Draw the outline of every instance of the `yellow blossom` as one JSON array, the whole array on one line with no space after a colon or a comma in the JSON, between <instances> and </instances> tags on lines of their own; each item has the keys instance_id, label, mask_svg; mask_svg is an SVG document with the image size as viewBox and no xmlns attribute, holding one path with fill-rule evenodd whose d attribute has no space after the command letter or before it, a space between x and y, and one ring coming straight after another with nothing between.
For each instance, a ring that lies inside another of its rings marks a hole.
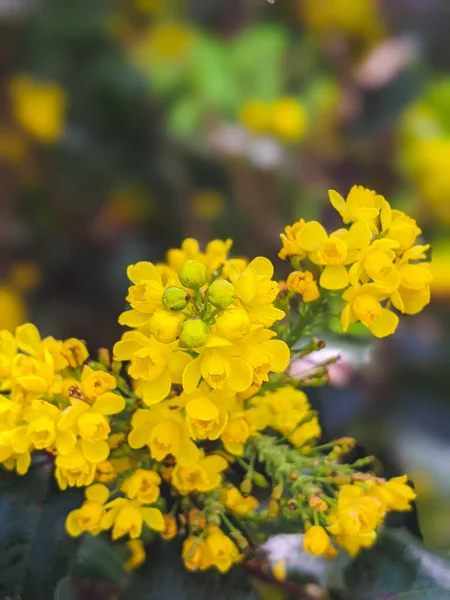
<instances>
[{"instance_id":1,"label":"yellow blossom","mask_svg":"<svg viewBox=\"0 0 450 600\"><path fill-rule=\"evenodd\" d=\"M407 475L396 477L380 484L375 483L369 487L368 494L381 502L385 506L386 510L405 511L411 510L411 503L416 497L414 490L407 483Z\"/></svg>"},{"instance_id":2,"label":"yellow blossom","mask_svg":"<svg viewBox=\"0 0 450 600\"><path fill-rule=\"evenodd\" d=\"M85 491L86 500L79 510L77 509L70 512L66 520L66 530L72 537L76 537L87 531L96 536L102 529L102 522L105 512L105 504L109 497L109 491L107 487L101 484L97 484L89 486Z\"/></svg>"},{"instance_id":3,"label":"yellow blossom","mask_svg":"<svg viewBox=\"0 0 450 600\"><path fill-rule=\"evenodd\" d=\"M238 489L234 486L224 490L224 505L232 512L239 516L247 516L254 512L257 508L259 503L258 503L257 499L252 496L248 496L244 497Z\"/></svg>"},{"instance_id":4,"label":"yellow blossom","mask_svg":"<svg viewBox=\"0 0 450 600\"><path fill-rule=\"evenodd\" d=\"M22 298L16 291L7 287L0 287L0 305L2 309L0 317L0 330L4 330L13 331L25 321L27 312L26 307Z\"/></svg>"},{"instance_id":5,"label":"yellow blossom","mask_svg":"<svg viewBox=\"0 0 450 600\"><path fill-rule=\"evenodd\" d=\"M196 464L186 465L177 464L174 469L172 475L172 483L182 495L188 494L193 491L206 492L219 487L222 481L221 472L227 468L228 464L226 460L220 456L216 455L208 455L200 458Z\"/></svg>"},{"instance_id":6,"label":"yellow blossom","mask_svg":"<svg viewBox=\"0 0 450 600\"><path fill-rule=\"evenodd\" d=\"M126 546L130 553L130 555L127 561L124 565L124 568L129 571L132 571L137 569L144 563L146 558L146 554L144 546L142 540L136 539L132 539L126 542Z\"/></svg>"},{"instance_id":7,"label":"yellow blossom","mask_svg":"<svg viewBox=\"0 0 450 600\"><path fill-rule=\"evenodd\" d=\"M56 142L62 137L65 123L65 115L67 103L67 97L64 91L55 83L40 82L24 74L15 76L10 83L10 91L14 115L18 123L27 131L42 142L50 144Z\"/></svg>"},{"instance_id":8,"label":"yellow blossom","mask_svg":"<svg viewBox=\"0 0 450 600\"><path fill-rule=\"evenodd\" d=\"M309 528L305 533L303 543L305 551L314 556L324 556L327 558L331 558L337 553L331 542L329 535L323 527L316 525Z\"/></svg>"},{"instance_id":9,"label":"yellow blossom","mask_svg":"<svg viewBox=\"0 0 450 600\"><path fill-rule=\"evenodd\" d=\"M115 540L128 534L132 540L138 538L141 534L144 523L151 529L160 532L164 530L165 526L163 515L159 509L151 507L143 506L136 500L131 500L123 498L117 498L105 504L106 513L103 518L101 525L102 529L107 530L112 529L112 539Z\"/></svg>"},{"instance_id":10,"label":"yellow blossom","mask_svg":"<svg viewBox=\"0 0 450 600\"><path fill-rule=\"evenodd\" d=\"M159 497L160 491L159 486L161 482L161 479L157 472L151 470L137 469L133 474L124 481L121 488L128 498L132 499L135 498L140 502L144 504L153 504Z\"/></svg>"},{"instance_id":11,"label":"yellow blossom","mask_svg":"<svg viewBox=\"0 0 450 600\"><path fill-rule=\"evenodd\" d=\"M256 99L257 100L249 100L240 108L239 119L242 125L251 131L258 133L266 133L270 130L272 117L272 112L269 104Z\"/></svg>"},{"instance_id":12,"label":"yellow blossom","mask_svg":"<svg viewBox=\"0 0 450 600\"><path fill-rule=\"evenodd\" d=\"M210 567L212 564L209 547L207 545L204 539L195 537L189 537L183 542L182 557L183 561L186 568L191 571L204 570Z\"/></svg>"},{"instance_id":13,"label":"yellow blossom","mask_svg":"<svg viewBox=\"0 0 450 600\"><path fill-rule=\"evenodd\" d=\"M368 223L376 232L376 228L373 224L378 217L381 209L385 201L384 197L369 189L356 185L351 188L346 200L337 192L333 190L329 190L329 198L331 203L341 216L344 223L347 224L357 222L361 222Z\"/></svg>"},{"instance_id":14,"label":"yellow blossom","mask_svg":"<svg viewBox=\"0 0 450 600\"><path fill-rule=\"evenodd\" d=\"M165 541L169 541L175 538L177 531L177 525L176 518L170 514L164 515L165 529L161 532L161 536Z\"/></svg>"},{"instance_id":15,"label":"yellow blossom","mask_svg":"<svg viewBox=\"0 0 450 600\"><path fill-rule=\"evenodd\" d=\"M285 97L279 99L271 105L271 128L277 137L288 142L297 142L303 137L307 123L307 117L304 109L300 102L294 98L289 97Z\"/></svg>"},{"instance_id":16,"label":"yellow blossom","mask_svg":"<svg viewBox=\"0 0 450 600\"><path fill-rule=\"evenodd\" d=\"M216 526L211 526L207 532L206 543L209 553L211 564L217 568L222 573L226 572L235 564L240 561L240 553L235 543L227 536L222 532L220 528Z\"/></svg>"},{"instance_id":17,"label":"yellow blossom","mask_svg":"<svg viewBox=\"0 0 450 600\"><path fill-rule=\"evenodd\" d=\"M95 399L107 392L115 389L117 385L115 377L109 373L99 370L94 370L86 365L83 369L81 377L81 384L84 394L90 399Z\"/></svg>"},{"instance_id":18,"label":"yellow blossom","mask_svg":"<svg viewBox=\"0 0 450 600\"><path fill-rule=\"evenodd\" d=\"M286 284L288 290L301 295L304 302L311 302L317 300L320 296L317 284L311 272L307 271L303 272L299 271L295 271L290 273L287 279Z\"/></svg>"}]
</instances>

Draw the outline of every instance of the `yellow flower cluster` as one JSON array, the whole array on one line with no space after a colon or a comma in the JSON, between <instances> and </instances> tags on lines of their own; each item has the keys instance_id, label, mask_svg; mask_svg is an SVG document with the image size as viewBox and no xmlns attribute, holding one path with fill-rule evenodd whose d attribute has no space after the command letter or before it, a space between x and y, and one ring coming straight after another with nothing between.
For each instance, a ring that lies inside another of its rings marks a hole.
<instances>
[{"instance_id":1,"label":"yellow flower cluster","mask_svg":"<svg viewBox=\"0 0 450 600\"><path fill-rule=\"evenodd\" d=\"M408 483L405 475L387 481L370 478L365 483L348 485L343 485L339 490L337 501L327 513L321 512L317 513L317 521L329 522L328 526L315 525L306 530L304 541L304 547L306 551L315 556L324 556L331 559L337 554L329 534L333 536L336 544L345 549L351 556L355 556L362 548L367 548L373 545L377 536L376 531L382 522L387 512L391 510L400 511L410 511L410 503L417 497Z\"/></svg>"},{"instance_id":2,"label":"yellow flower cluster","mask_svg":"<svg viewBox=\"0 0 450 600\"><path fill-rule=\"evenodd\" d=\"M258 100L251 100L247 102L242 106L239 117L241 124L254 133L259 134L276 137L287 142L297 142L303 138L307 125L307 116L305 110L299 101L294 98L288 97L284 97L272 103L268 103Z\"/></svg>"},{"instance_id":3,"label":"yellow flower cluster","mask_svg":"<svg viewBox=\"0 0 450 600\"><path fill-rule=\"evenodd\" d=\"M180 248L169 250L165 263L138 262L127 269L131 284L127 297L130 307L118 320L130 328L114 346L114 362L106 350L99 350L98 361L89 360L87 348L79 339L60 341L51 337L43 338L31 323L18 327L14 333L0 331L0 463L22 475L35 466L33 452L49 456L59 488L85 487L85 502L67 515L66 530L70 536L106 534L128 549L127 569L137 569L145 560L145 545L158 536L167 542L178 536L183 540L182 557L187 569L194 571L215 568L224 573L239 562L260 535L260 522L281 517L294 520L300 532L305 532L305 547L311 554L332 557L340 546L352 554L373 543L387 510L408 510L415 494L402 477L387 482L357 471L357 466L338 461L353 445L347 437L317 446L321 433L319 422L303 391L289 384L290 347L283 339L285 313L289 310L290 290L300 289L305 301L314 302L319 292L313 277L296 275L287 281L288 294L281 293L271 262L262 256L251 260L228 258L231 241L212 240L203 251L195 239L186 239ZM384 211L380 227L379 210L363 212L368 218L353 223L352 203L346 202L344 222L352 221L351 232L336 236L345 243L368 228L371 236L386 231L398 245L388 246L402 265L409 265L403 258L415 247L404 243L403 228L395 229L393 216L388 227ZM327 255L328 236L317 248L309 248L319 225L302 223L286 230L286 249L299 261ZM362 263L361 286L373 284L363 281L367 268L362 244L356 251L354 264ZM260 504L251 491L258 487L269 502ZM312 227L312 238L296 235Z\"/></svg>"},{"instance_id":4,"label":"yellow flower cluster","mask_svg":"<svg viewBox=\"0 0 450 600\"><path fill-rule=\"evenodd\" d=\"M290 257L295 269L304 264L320 273L319 284L324 293L339 291L345 304L341 316L342 327L345 332L353 322L361 322L377 337L384 337L395 332L399 319L394 309L405 314L417 314L430 302L430 284L432 279L429 263L425 261L429 245L415 244L421 232L414 219L399 210L393 210L383 196L360 186L354 186L350 191L346 200L335 191L329 191L330 202L339 213L345 226L329 234L318 221L306 222L302 219L293 225L287 227L281 237L284 246L278 255L283 259ZM310 271L293 273L288 280L288 288L303 295L305 302L313 300L318 296Z\"/></svg>"}]
</instances>

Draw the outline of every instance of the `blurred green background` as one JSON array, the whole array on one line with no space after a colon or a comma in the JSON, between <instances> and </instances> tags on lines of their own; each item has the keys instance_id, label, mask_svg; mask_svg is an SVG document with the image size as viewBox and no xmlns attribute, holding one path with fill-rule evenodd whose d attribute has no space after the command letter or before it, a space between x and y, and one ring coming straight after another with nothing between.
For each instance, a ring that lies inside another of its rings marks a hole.
<instances>
[{"instance_id":1,"label":"blurred green background","mask_svg":"<svg viewBox=\"0 0 450 600\"><path fill-rule=\"evenodd\" d=\"M274 4L259 0L0 0L0 328L12 329L30 319L48 335L85 338L90 348L110 347L120 334L116 316L125 308L126 266L139 260L161 261L167 248L179 246L183 237L196 237L202 244L215 237L234 239L234 253L272 258L281 277L287 268L276 259L282 228L300 217L322 220L329 227L337 226L337 216L327 203L328 188L346 193L352 184L361 184L385 195L392 204L418 219L426 241L433 244L433 304L419 316L404 318L395 338L376 342L340 336L337 331L329 341L329 350L343 356L333 371L331 386L314 392L312 400L320 406L327 435L354 435L368 452L378 454L389 475L407 471L419 489L419 522L428 545L450 548L450 310L450 53L448 45L450 6L447 0L276 0Z\"/></svg>"}]
</instances>

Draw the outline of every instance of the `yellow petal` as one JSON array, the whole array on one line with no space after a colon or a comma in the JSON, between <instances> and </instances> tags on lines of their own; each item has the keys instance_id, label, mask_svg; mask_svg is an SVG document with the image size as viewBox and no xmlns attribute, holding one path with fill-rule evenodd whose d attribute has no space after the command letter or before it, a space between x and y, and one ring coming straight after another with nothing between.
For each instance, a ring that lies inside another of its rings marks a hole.
<instances>
[{"instance_id":1,"label":"yellow petal","mask_svg":"<svg viewBox=\"0 0 450 600\"><path fill-rule=\"evenodd\" d=\"M87 500L101 504L105 504L109 497L109 489L105 485L99 484L94 484L85 489L85 495Z\"/></svg>"},{"instance_id":2,"label":"yellow petal","mask_svg":"<svg viewBox=\"0 0 450 600\"><path fill-rule=\"evenodd\" d=\"M344 265L329 265L324 268L321 274L319 283L322 288L330 290L337 290L345 288L349 283L349 276L347 270Z\"/></svg>"},{"instance_id":3,"label":"yellow petal","mask_svg":"<svg viewBox=\"0 0 450 600\"><path fill-rule=\"evenodd\" d=\"M193 359L188 353L180 351L176 351L178 352L173 352L168 363L168 369L173 383L178 384L182 384L182 378L184 371L186 367Z\"/></svg>"},{"instance_id":4,"label":"yellow petal","mask_svg":"<svg viewBox=\"0 0 450 600\"><path fill-rule=\"evenodd\" d=\"M36 355L39 350L41 342L41 338L38 330L33 324L27 323L18 327L17 327L15 335L19 347L22 351L27 353L31 355Z\"/></svg>"},{"instance_id":5,"label":"yellow petal","mask_svg":"<svg viewBox=\"0 0 450 600\"><path fill-rule=\"evenodd\" d=\"M348 235L345 237L345 241L348 245L351 250L364 248L369 245L372 239L372 233L367 223L363 222L357 222L352 224L348 231Z\"/></svg>"},{"instance_id":6,"label":"yellow petal","mask_svg":"<svg viewBox=\"0 0 450 600\"><path fill-rule=\"evenodd\" d=\"M114 355L114 359L118 361L127 361L131 359L134 353L141 349L148 341L145 336L127 335L122 339L114 345L113 351ZM136 334L137 332L127 332Z\"/></svg>"},{"instance_id":7,"label":"yellow petal","mask_svg":"<svg viewBox=\"0 0 450 600\"><path fill-rule=\"evenodd\" d=\"M149 440L149 435L150 431L149 427L144 426L140 426L132 429L128 436L128 442L131 448L136 449L141 448L147 444Z\"/></svg>"},{"instance_id":8,"label":"yellow petal","mask_svg":"<svg viewBox=\"0 0 450 600\"><path fill-rule=\"evenodd\" d=\"M161 276L154 264L146 261L141 261L134 265L130 265L127 270L127 276L135 285L144 280L147 281L155 281L161 284Z\"/></svg>"},{"instance_id":9,"label":"yellow petal","mask_svg":"<svg viewBox=\"0 0 450 600\"><path fill-rule=\"evenodd\" d=\"M290 359L290 352L289 348L286 343L280 340L270 340L263 343L264 350L271 354L271 371L278 373L282 372L288 367Z\"/></svg>"},{"instance_id":10,"label":"yellow petal","mask_svg":"<svg viewBox=\"0 0 450 600\"><path fill-rule=\"evenodd\" d=\"M334 190L329 190L328 195L329 193L329 199L331 204L337 211L341 216L344 222L347 222L347 212L346 203L343 197L339 193Z\"/></svg>"},{"instance_id":11,"label":"yellow petal","mask_svg":"<svg viewBox=\"0 0 450 600\"><path fill-rule=\"evenodd\" d=\"M308 252L316 251L322 243L326 242L328 237L326 231L320 223L316 221L309 221L303 226L297 234L297 243L302 249Z\"/></svg>"},{"instance_id":12,"label":"yellow petal","mask_svg":"<svg viewBox=\"0 0 450 600\"><path fill-rule=\"evenodd\" d=\"M156 531L164 531L165 527L165 523L163 515L159 509L146 507L142 507L139 509L144 520L148 527Z\"/></svg>"},{"instance_id":13,"label":"yellow petal","mask_svg":"<svg viewBox=\"0 0 450 600\"><path fill-rule=\"evenodd\" d=\"M182 378L182 382L183 388L185 392L190 393L194 391L197 387L201 377L201 359L197 358L191 362L185 367Z\"/></svg>"},{"instance_id":14,"label":"yellow petal","mask_svg":"<svg viewBox=\"0 0 450 600\"><path fill-rule=\"evenodd\" d=\"M393 312L385 308L383 308L379 316L370 327L371 332L375 337L382 338L390 335L394 333L399 323L399 319L397 315Z\"/></svg>"},{"instance_id":15,"label":"yellow petal","mask_svg":"<svg viewBox=\"0 0 450 600\"><path fill-rule=\"evenodd\" d=\"M16 453L24 453L28 451L30 444L27 434L27 426L22 426L16 428L13 432L11 439L11 445L13 449Z\"/></svg>"},{"instance_id":16,"label":"yellow petal","mask_svg":"<svg viewBox=\"0 0 450 600\"><path fill-rule=\"evenodd\" d=\"M124 410L126 403L124 398L120 395L111 392L107 392L98 398L97 398L92 407L92 411L99 413L103 415L111 415L116 414Z\"/></svg>"},{"instance_id":17,"label":"yellow petal","mask_svg":"<svg viewBox=\"0 0 450 600\"><path fill-rule=\"evenodd\" d=\"M24 475L27 473L31 463L31 456L30 452L23 452L25 453L18 454L16 458L16 470L19 475Z\"/></svg>"},{"instance_id":18,"label":"yellow petal","mask_svg":"<svg viewBox=\"0 0 450 600\"><path fill-rule=\"evenodd\" d=\"M82 532L81 527L80 529L78 518L79 510L74 510L69 513L66 519L65 524L66 531L73 537L78 537Z\"/></svg>"},{"instance_id":19,"label":"yellow petal","mask_svg":"<svg viewBox=\"0 0 450 600\"><path fill-rule=\"evenodd\" d=\"M130 310L122 313L119 317L118 321L120 325L131 327L141 327L148 324L151 319L151 315L141 313L136 310Z\"/></svg>"},{"instance_id":20,"label":"yellow petal","mask_svg":"<svg viewBox=\"0 0 450 600\"><path fill-rule=\"evenodd\" d=\"M156 404L165 399L170 392L172 382L168 371L164 370L160 376L151 381L144 381L139 387L140 393L141 391L143 401L149 406Z\"/></svg>"},{"instance_id":21,"label":"yellow petal","mask_svg":"<svg viewBox=\"0 0 450 600\"><path fill-rule=\"evenodd\" d=\"M106 441L101 441L93 443L87 442L85 440L81 440L81 445L82 451L86 459L90 462L96 464L105 461L109 455L110 449Z\"/></svg>"},{"instance_id":22,"label":"yellow petal","mask_svg":"<svg viewBox=\"0 0 450 600\"><path fill-rule=\"evenodd\" d=\"M185 466L189 466L197 463L200 457L200 451L193 441L186 435L181 434L180 439L179 448L177 454L177 461L180 465Z\"/></svg>"},{"instance_id":23,"label":"yellow petal","mask_svg":"<svg viewBox=\"0 0 450 600\"><path fill-rule=\"evenodd\" d=\"M258 278L267 279L271 279L274 273L273 265L270 260L264 257L257 257L251 261L249 265L254 268L257 274Z\"/></svg>"},{"instance_id":24,"label":"yellow petal","mask_svg":"<svg viewBox=\"0 0 450 600\"><path fill-rule=\"evenodd\" d=\"M58 431L56 436L56 440L55 444L58 454L65 455L69 455L74 449L76 445L77 438L73 431L69 430Z\"/></svg>"},{"instance_id":25,"label":"yellow petal","mask_svg":"<svg viewBox=\"0 0 450 600\"><path fill-rule=\"evenodd\" d=\"M254 297L256 292L258 277L256 270L249 264L244 271L243 271L238 279L235 284L236 292L237 297L243 302L250 302Z\"/></svg>"},{"instance_id":26,"label":"yellow petal","mask_svg":"<svg viewBox=\"0 0 450 600\"><path fill-rule=\"evenodd\" d=\"M250 364L246 361L240 358L234 357L229 357L230 365L230 371L227 383L232 390L236 392L243 392L251 386L253 379L253 370Z\"/></svg>"}]
</instances>

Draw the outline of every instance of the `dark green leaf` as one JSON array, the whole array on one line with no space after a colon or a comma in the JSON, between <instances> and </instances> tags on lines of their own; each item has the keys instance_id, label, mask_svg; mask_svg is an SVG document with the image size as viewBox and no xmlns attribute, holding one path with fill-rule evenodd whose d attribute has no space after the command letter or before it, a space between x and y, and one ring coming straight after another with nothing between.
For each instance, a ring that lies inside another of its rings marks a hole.
<instances>
[{"instance_id":1,"label":"dark green leaf","mask_svg":"<svg viewBox=\"0 0 450 600\"><path fill-rule=\"evenodd\" d=\"M351 563L346 572L346 581L349 591L351 600L441 600L450 598L450 558L427 550L408 531L400 530L387 530L381 533L377 544L371 549L364 552Z\"/></svg>"}]
</instances>

